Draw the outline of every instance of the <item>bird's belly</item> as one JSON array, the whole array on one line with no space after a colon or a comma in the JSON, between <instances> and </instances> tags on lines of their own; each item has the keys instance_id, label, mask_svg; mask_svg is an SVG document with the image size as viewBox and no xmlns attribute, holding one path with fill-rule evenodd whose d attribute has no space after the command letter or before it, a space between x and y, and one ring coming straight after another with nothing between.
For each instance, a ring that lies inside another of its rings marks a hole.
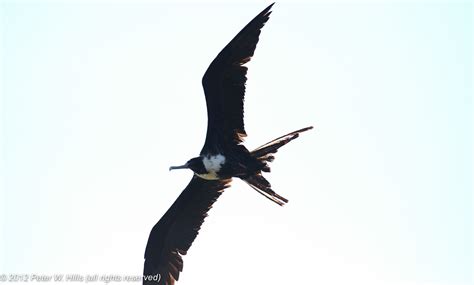
<instances>
[{"instance_id":1,"label":"bird's belly","mask_svg":"<svg viewBox=\"0 0 474 285\"><path fill-rule=\"evenodd\" d=\"M211 173L206 173L200 174L196 173L197 176L206 180L218 180L220 179L216 173L214 172L209 172Z\"/></svg>"}]
</instances>

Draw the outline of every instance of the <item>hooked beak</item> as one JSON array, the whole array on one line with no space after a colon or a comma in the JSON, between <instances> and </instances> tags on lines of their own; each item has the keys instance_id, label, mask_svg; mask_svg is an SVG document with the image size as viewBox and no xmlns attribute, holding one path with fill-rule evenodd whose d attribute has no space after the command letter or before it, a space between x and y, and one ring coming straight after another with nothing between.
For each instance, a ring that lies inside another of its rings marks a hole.
<instances>
[{"instance_id":1,"label":"hooked beak","mask_svg":"<svg viewBox=\"0 0 474 285\"><path fill-rule=\"evenodd\" d=\"M169 171L176 169L184 169L188 168L188 164L186 162L186 164L179 166L171 166L169 169Z\"/></svg>"}]
</instances>

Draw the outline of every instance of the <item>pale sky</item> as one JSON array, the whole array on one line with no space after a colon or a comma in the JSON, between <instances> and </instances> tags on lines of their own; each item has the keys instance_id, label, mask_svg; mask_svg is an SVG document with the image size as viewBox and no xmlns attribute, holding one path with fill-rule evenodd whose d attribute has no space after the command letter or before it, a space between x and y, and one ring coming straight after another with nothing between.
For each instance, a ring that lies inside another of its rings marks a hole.
<instances>
[{"instance_id":1,"label":"pale sky","mask_svg":"<svg viewBox=\"0 0 474 285\"><path fill-rule=\"evenodd\" d=\"M177 285L200 284L449 285L472 284L472 143L472 6L471 2L437 1L278 1L264 30L249 68L245 112L249 150L281 135L312 124L316 128L280 150L272 166L272 173L266 175L275 191L291 201L282 208L262 197L244 183L236 180L216 203L184 261L184 270ZM168 171L168 166L181 164L198 154L204 141L207 120L201 78L208 65L229 40L270 2L262 1L207 2L111 1L3 1L1 5L1 152L0 229L0 274L94 274L141 275L144 250L150 230L177 197L192 177L191 171Z\"/></svg>"}]
</instances>

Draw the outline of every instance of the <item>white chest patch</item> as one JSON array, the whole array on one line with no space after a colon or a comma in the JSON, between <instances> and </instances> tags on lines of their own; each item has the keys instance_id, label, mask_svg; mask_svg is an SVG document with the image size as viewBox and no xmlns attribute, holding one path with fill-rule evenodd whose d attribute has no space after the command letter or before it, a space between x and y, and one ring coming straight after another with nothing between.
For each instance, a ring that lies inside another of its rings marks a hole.
<instances>
[{"instance_id":1,"label":"white chest patch","mask_svg":"<svg viewBox=\"0 0 474 285\"><path fill-rule=\"evenodd\" d=\"M200 177L204 179L211 180L218 180L219 178L217 174L220 170L222 166L225 162L225 156L218 154L219 155L211 156L207 156L203 158L203 163L208 173L204 174L196 174Z\"/></svg>"}]
</instances>

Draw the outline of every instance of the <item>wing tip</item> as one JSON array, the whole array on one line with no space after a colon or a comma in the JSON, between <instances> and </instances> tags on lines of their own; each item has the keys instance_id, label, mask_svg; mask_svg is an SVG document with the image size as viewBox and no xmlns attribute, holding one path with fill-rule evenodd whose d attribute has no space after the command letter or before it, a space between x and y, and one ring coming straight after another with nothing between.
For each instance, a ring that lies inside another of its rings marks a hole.
<instances>
[{"instance_id":1,"label":"wing tip","mask_svg":"<svg viewBox=\"0 0 474 285\"><path fill-rule=\"evenodd\" d=\"M262 11L259 15L260 16L266 17L268 19L272 12L271 9L276 2L274 2L272 3Z\"/></svg>"},{"instance_id":2,"label":"wing tip","mask_svg":"<svg viewBox=\"0 0 474 285\"><path fill-rule=\"evenodd\" d=\"M268 12L272 7L273 7L276 2L271 3L265 10Z\"/></svg>"}]
</instances>

